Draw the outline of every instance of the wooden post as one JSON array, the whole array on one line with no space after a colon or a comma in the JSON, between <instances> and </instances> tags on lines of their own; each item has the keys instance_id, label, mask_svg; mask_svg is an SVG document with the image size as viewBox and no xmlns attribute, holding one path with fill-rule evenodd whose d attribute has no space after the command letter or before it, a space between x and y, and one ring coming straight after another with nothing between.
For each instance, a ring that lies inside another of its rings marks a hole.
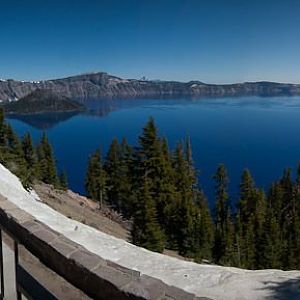
<instances>
[{"instance_id":1,"label":"wooden post","mask_svg":"<svg viewBox=\"0 0 300 300\"><path fill-rule=\"evenodd\" d=\"M21 300L22 298L21 293L19 289L18 280L18 266L19 262L18 249L18 243L15 239L14 241L14 250L15 266L15 284L16 288L17 300Z\"/></svg>"}]
</instances>

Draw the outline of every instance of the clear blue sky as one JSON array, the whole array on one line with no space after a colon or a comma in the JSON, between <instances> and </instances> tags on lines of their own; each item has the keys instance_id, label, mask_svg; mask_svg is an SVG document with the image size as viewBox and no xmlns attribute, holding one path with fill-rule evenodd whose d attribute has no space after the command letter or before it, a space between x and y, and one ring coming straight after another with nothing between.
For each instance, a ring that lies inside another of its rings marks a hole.
<instances>
[{"instance_id":1,"label":"clear blue sky","mask_svg":"<svg viewBox=\"0 0 300 300\"><path fill-rule=\"evenodd\" d=\"M263 80L290 82L300 82L300 0L294 0L128 0L84 1L30 0L0 0L0 78L10 78L30 80L53 78L92 71L104 71L127 78L138 78L145 76L150 79L168 79L185 81L196 79L206 82L222 83Z\"/></svg>"}]
</instances>

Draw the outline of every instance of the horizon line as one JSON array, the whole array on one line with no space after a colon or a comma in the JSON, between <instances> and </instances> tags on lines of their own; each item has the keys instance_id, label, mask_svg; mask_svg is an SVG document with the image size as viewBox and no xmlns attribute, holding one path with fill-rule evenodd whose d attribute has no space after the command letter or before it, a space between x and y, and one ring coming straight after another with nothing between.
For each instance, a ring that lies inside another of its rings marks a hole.
<instances>
[{"instance_id":1,"label":"horizon line","mask_svg":"<svg viewBox=\"0 0 300 300\"><path fill-rule=\"evenodd\" d=\"M5 78L1 77L0 82L14 80L12 81L26 82L30 83L31 82L38 82L47 81L60 80L68 78L76 77L80 76L96 74L106 74L110 76L125 80L150 81L151 82L159 81L164 82L173 82L184 83L197 82L208 85L232 85L250 83L270 83L283 84L300 85L300 82L282 81L273 81L264 79L262 80L256 80L240 81L216 83L206 82L197 79L185 80L187 81L172 79L151 79L144 76L140 78L123 77L116 75L110 73L105 71L86 71L88 72L77 73L73 73L73 74L55 77L50 77L46 79L20 79L8 78L10 77Z\"/></svg>"}]
</instances>

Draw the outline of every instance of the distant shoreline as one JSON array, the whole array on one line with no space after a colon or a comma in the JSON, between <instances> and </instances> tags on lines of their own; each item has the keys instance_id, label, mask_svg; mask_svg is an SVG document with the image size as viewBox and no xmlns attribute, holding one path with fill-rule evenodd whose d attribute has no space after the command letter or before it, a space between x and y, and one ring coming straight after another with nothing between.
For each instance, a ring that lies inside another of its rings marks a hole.
<instances>
[{"instance_id":1,"label":"distant shoreline","mask_svg":"<svg viewBox=\"0 0 300 300\"><path fill-rule=\"evenodd\" d=\"M300 95L300 84L294 84L270 82L265 81L257 82L250 82L230 84L207 84L200 81L179 82L175 81L144 80L130 79L125 79L102 72L74 76L61 79L48 80L35 82L8 80L4 80L0 81L0 100L5 103L18 100L28 95L38 89L50 90L62 97L66 97L83 101L95 99L99 99L132 98L136 99L141 98L176 98L187 97L191 98L208 97L259 96L271 97L276 96L296 96Z\"/></svg>"}]
</instances>

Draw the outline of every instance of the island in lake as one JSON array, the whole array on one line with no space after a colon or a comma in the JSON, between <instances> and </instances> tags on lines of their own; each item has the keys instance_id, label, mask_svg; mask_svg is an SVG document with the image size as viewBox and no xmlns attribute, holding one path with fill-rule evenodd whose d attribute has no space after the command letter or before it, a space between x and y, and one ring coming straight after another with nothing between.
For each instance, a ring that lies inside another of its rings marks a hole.
<instances>
[{"instance_id":1,"label":"island in lake","mask_svg":"<svg viewBox=\"0 0 300 300\"><path fill-rule=\"evenodd\" d=\"M81 104L63 95L59 94L54 91L47 89L37 89L17 101L13 101L4 103L3 106L6 113L11 114L35 114L39 113L60 112L75 112L84 111L85 107Z\"/></svg>"}]
</instances>

